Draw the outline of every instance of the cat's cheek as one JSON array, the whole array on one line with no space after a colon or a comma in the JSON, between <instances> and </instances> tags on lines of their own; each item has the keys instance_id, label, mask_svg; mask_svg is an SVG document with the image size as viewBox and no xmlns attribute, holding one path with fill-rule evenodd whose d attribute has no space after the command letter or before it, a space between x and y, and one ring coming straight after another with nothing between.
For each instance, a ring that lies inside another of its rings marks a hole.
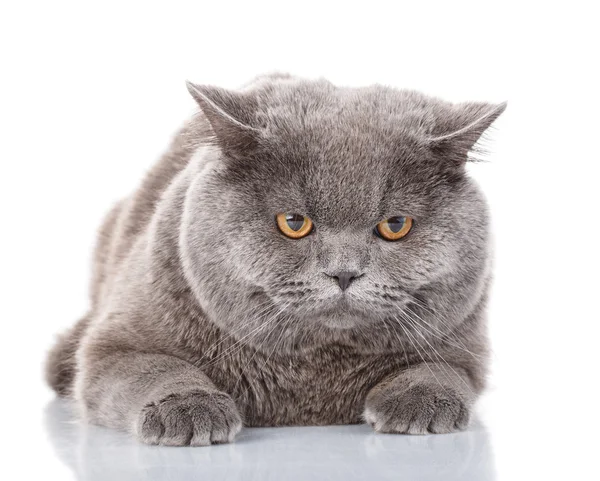
<instances>
[{"instance_id":1,"label":"cat's cheek","mask_svg":"<svg viewBox=\"0 0 600 481\"><path fill-rule=\"evenodd\" d=\"M435 244L428 239L411 239L411 243L390 246L378 256L378 262L382 265L393 266L393 270L388 268L381 269L383 275L387 275L391 280L387 283L400 285L408 289L417 289L433 280L440 279L456 271L456 266L460 261L458 250L454 245L442 242Z\"/></svg>"}]
</instances>

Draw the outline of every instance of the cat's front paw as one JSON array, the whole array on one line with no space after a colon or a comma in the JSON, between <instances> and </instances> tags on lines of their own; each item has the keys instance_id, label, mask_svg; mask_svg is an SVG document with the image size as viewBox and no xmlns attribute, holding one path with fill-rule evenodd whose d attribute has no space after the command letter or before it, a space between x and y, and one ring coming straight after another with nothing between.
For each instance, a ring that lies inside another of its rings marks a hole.
<instances>
[{"instance_id":1,"label":"cat's front paw","mask_svg":"<svg viewBox=\"0 0 600 481\"><path fill-rule=\"evenodd\" d=\"M173 446L203 446L212 444L232 442L236 434L241 430L242 422L240 415L231 397L224 393L199 390L187 393L177 393L169 395L158 401L146 404L139 414L136 427L137 436L143 443Z\"/></svg>"},{"instance_id":2,"label":"cat's front paw","mask_svg":"<svg viewBox=\"0 0 600 481\"><path fill-rule=\"evenodd\" d=\"M464 397L450 388L432 384L402 386L397 385L374 389L367 398L365 405L364 418L376 432L413 434L446 433L465 429L469 423L470 409Z\"/></svg>"}]
</instances>

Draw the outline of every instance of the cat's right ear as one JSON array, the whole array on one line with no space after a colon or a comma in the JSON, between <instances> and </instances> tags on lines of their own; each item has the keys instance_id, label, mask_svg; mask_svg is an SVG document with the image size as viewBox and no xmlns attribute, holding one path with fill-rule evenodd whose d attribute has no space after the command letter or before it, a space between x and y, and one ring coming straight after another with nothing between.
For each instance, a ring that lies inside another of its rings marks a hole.
<instances>
[{"instance_id":1,"label":"cat's right ear","mask_svg":"<svg viewBox=\"0 0 600 481\"><path fill-rule=\"evenodd\" d=\"M475 151L481 152L482 148L476 149L476 145L481 137L499 116L503 113L507 106L506 102L498 104L491 104L480 102L468 102L453 105L444 109L437 117L437 121L431 136L427 140L428 146L433 150L438 152L456 165L463 166L468 159L468 153Z\"/></svg>"},{"instance_id":2,"label":"cat's right ear","mask_svg":"<svg viewBox=\"0 0 600 481\"><path fill-rule=\"evenodd\" d=\"M251 126L256 108L256 99L249 93L232 91L212 86L197 85L186 81L188 90L199 106L209 123L214 136L215 143L228 155L235 158L240 157L257 146L261 131Z\"/></svg>"}]
</instances>

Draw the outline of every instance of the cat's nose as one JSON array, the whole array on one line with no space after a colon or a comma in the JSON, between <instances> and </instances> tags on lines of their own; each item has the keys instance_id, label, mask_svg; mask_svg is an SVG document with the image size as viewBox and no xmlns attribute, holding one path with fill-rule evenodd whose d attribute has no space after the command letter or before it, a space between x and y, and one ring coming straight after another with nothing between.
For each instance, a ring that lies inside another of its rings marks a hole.
<instances>
[{"instance_id":1,"label":"cat's nose","mask_svg":"<svg viewBox=\"0 0 600 481\"><path fill-rule=\"evenodd\" d=\"M349 287L351 283L355 278L360 277L361 274L355 271L341 271L336 273L330 274L326 274L329 276L338 280L340 288L344 291Z\"/></svg>"}]
</instances>

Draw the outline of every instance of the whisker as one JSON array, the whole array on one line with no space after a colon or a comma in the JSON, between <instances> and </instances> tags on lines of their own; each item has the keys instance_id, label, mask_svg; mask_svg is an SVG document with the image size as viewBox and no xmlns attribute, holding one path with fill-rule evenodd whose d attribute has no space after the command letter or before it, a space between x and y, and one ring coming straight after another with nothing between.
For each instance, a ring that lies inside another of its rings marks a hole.
<instances>
[{"instance_id":1,"label":"whisker","mask_svg":"<svg viewBox=\"0 0 600 481\"><path fill-rule=\"evenodd\" d=\"M253 335L257 335L265 329L269 324L273 322L282 311L290 305L288 302L282 309L272 316L269 320L264 322L255 328L249 333L242 337L211 361L199 367L202 369L211 366L220 361L235 351L235 353L240 352L245 346L244 344L240 345L244 340ZM240 347L236 350L236 346Z\"/></svg>"},{"instance_id":2,"label":"whisker","mask_svg":"<svg viewBox=\"0 0 600 481\"><path fill-rule=\"evenodd\" d=\"M476 359L481 359L482 357L472 352L464 346L464 344L459 345L454 343L447 339L448 333L444 332L432 324L428 323L415 312L411 310L407 305L404 309L418 318L417 319L421 321L420 325L424 329L430 334L444 343L457 348L468 353ZM436 335L436 333L428 329L430 328L432 329L441 335ZM416 319L413 318L413 321L417 322ZM456 338L457 342L461 341L457 338Z\"/></svg>"},{"instance_id":3,"label":"whisker","mask_svg":"<svg viewBox=\"0 0 600 481\"><path fill-rule=\"evenodd\" d=\"M271 353L263 363L259 371L261 373L271 356L275 351L277 347L280 340L285 332L285 330L290 323L293 319L293 317L289 316L282 328L279 336L277 340L274 345L273 349ZM236 392L239 383L243 377L244 374L249 367L252 361L260 349L256 349L255 351L246 364L241 370L240 374L233 389L233 392ZM259 347L263 346L268 338L275 330L276 326L274 326L269 333L262 341ZM244 396L247 392L250 387L249 384L244 392Z\"/></svg>"},{"instance_id":4,"label":"whisker","mask_svg":"<svg viewBox=\"0 0 600 481\"><path fill-rule=\"evenodd\" d=\"M262 371L277 348L279 343L283 338L285 331L292 321L294 317L288 317L287 321L286 321L281 330L281 332L271 352L264 362L261 367L261 371Z\"/></svg>"},{"instance_id":5,"label":"whisker","mask_svg":"<svg viewBox=\"0 0 600 481\"><path fill-rule=\"evenodd\" d=\"M471 388L462 377L455 370L446 360L435 348L420 331L414 321L407 316L403 316L403 319L408 322L414 328L416 333L422 338L432 351L435 355L438 358L445 363L460 380L467 388L471 392L473 392ZM455 385L455 383L451 382L452 385Z\"/></svg>"},{"instance_id":6,"label":"whisker","mask_svg":"<svg viewBox=\"0 0 600 481\"><path fill-rule=\"evenodd\" d=\"M446 392L443 384L439 380L427 362L426 362L424 357L420 351L416 346L415 343L421 347L419 343L410 335L408 331L398 319L394 317L394 318L409 340L415 350L429 370L436 381L440 386L444 392Z\"/></svg>"},{"instance_id":7,"label":"whisker","mask_svg":"<svg viewBox=\"0 0 600 481\"><path fill-rule=\"evenodd\" d=\"M428 311L434 318L437 321L443 326L447 327L450 331L454 328L448 324L444 319L437 315L435 311L429 306L415 296L411 296L412 302L417 305ZM472 334L477 335L478 333L470 326L463 324L459 327L463 327L469 330Z\"/></svg>"},{"instance_id":8,"label":"whisker","mask_svg":"<svg viewBox=\"0 0 600 481\"><path fill-rule=\"evenodd\" d=\"M398 340L402 348L403 352L406 362L407 366L410 367L410 364L407 353L404 343L401 338L396 331L392 331L388 325L387 321L386 323L386 318L382 316L379 316L386 330L390 336L391 338L392 332Z\"/></svg>"},{"instance_id":9,"label":"whisker","mask_svg":"<svg viewBox=\"0 0 600 481\"><path fill-rule=\"evenodd\" d=\"M219 340L218 340L205 350L200 360L204 359L208 354L216 349L221 345L228 340L245 327L244 325L241 325L226 334L222 335ZM259 318L263 316L271 307L273 307L272 301L269 300L258 305L259 308L266 307L258 313L256 317Z\"/></svg>"}]
</instances>

